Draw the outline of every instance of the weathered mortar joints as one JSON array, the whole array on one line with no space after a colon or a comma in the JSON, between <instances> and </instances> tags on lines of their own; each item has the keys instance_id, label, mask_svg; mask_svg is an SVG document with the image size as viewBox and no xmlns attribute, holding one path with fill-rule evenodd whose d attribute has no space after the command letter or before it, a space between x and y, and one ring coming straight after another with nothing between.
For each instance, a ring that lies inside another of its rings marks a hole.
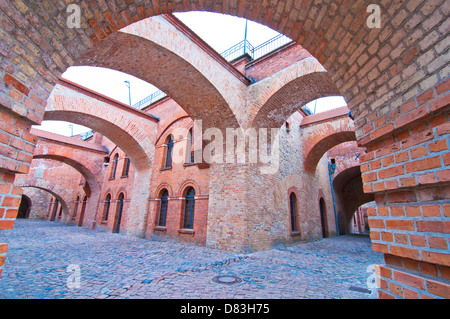
<instances>
[{"instance_id":1,"label":"weathered mortar joints","mask_svg":"<svg viewBox=\"0 0 450 319\"><path fill-rule=\"evenodd\" d=\"M16 174L28 173L37 140L30 132L30 126L42 122L49 96L64 71L96 50L108 52L111 42L135 37L118 30L140 20L164 13L194 10L212 11L244 17L264 24L288 36L310 52L327 71L326 77L305 81L291 81L277 91L288 90L290 99L297 99L296 91L306 88L305 94L312 99L337 92L344 96L355 119L355 135L359 146L367 148L367 153L360 156L364 192L373 194L378 206L368 211L374 250L384 253L386 264L379 268L381 298L404 298L449 297L449 257L448 246L449 190L448 59L446 39L448 35L448 9L444 0L430 2L411 0L402 2L386 1L380 4L381 28L367 26L367 2L342 0L325 3L307 1L268 3L257 1L241 1L234 4L216 1L214 9L210 3L186 1L178 4L165 1L141 2L129 1L125 3L80 1L82 29L66 28L67 9L64 2L44 1L45 11L21 1L1 2L1 16L0 115L1 119L0 136L0 229L12 228L23 190L13 184ZM284 171L283 158L299 159L288 152L281 154L280 177L260 177L254 166L211 165L206 188L194 194L208 196L207 245L248 250L266 249L278 241L287 241L282 231L288 229L287 196L279 189L296 184L294 173L304 175L302 160ZM201 118L206 129L222 116L226 127L249 127L259 122L258 127L279 128L293 114L283 110L287 104L284 99L267 99L266 107L250 111L250 91L256 87L242 82L239 74L196 49L209 64L217 78L226 80L223 87L200 69L204 64L196 64L185 55L172 66L185 65L184 88L170 85L174 69L166 68L157 79L160 87L194 120ZM143 186L134 192L142 204L136 212L137 218L127 218L134 235L143 236L155 221L148 200L154 185L157 152L156 148L153 157L144 152L146 161L152 164L134 182ZM165 52L168 61L176 58L164 44L153 39L144 39L153 43L138 44L158 52ZM192 103L190 75L197 75L203 105ZM111 63L121 70L132 74L133 65L124 63L124 59ZM320 228L310 231L305 224L301 233L308 237L321 236ZM298 182L297 191L307 191L315 178L311 174L307 183ZM186 43L190 40L164 22L160 22ZM323 88L322 83L330 83L338 89L314 90L314 83ZM0 245L0 262L2 266L7 245ZM290 123L291 132L297 134L299 119ZM126 206L130 197L119 197L112 198ZM106 63L113 55L105 55L104 61L93 61L91 65ZM275 63L274 73L267 76L276 78L281 63ZM88 124L98 124L97 132L107 136L96 119ZM155 124L154 138L158 129L169 124ZM160 58L158 67L171 64ZM137 170L142 161L131 161ZM317 208L318 198L305 198L306 202L314 200ZM195 169L203 169L198 162ZM306 217L304 223L312 225Z\"/></svg>"}]
</instances>

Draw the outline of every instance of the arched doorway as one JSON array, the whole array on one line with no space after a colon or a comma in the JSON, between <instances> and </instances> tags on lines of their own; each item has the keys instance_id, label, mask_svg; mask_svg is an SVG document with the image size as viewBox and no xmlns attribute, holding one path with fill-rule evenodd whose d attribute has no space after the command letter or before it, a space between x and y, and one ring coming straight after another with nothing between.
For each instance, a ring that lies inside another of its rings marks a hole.
<instances>
[{"instance_id":1,"label":"arched doorway","mask_svg":"<svg viewBox=\"0 0 450 319\"><path fill-rule=\"evenodd\" d=\"M122 193L120 193L118 197L117 203L116 216L116 224L113 232L118 233L120 232L120 228L122 220L123 209L124 205L124 194Z\"/></svg>"},{"instance_id":2,"label":"arched doorway","mask_svg":"<svg viewBox=\"0 0 450 319\"><path fill-rule=\"evenodd\" d=\"M320 215L322 232L322 236L323 238L327 238L328 236L326 212L326 207L325 202L323 198L320 198L319 203Z\"/></svg>"},{"instance_id":3,"label":"arched doorway","mask_svg":"<svg viewBox=\"0 0 450 319\"><path fill-rule=\"evenodd\" d=\"M54 198L52 205L52 209L51 214L50 221L55 221L57 214L59 206L59 200L56 198Z\"/></svg>"},{"instance_id":4,"label":"arched doorway","mask_svg":"<svg viewBox=\"0 0 450 319\"><path fill-rule=\"evenodd\" d=\"M72 220L75 220L78 212L78 208L80 201L80 196L77 196L75 200L74 206L73 217L72 215Z\"/></svg>"},{"instance_id":5,"label":"arched doorway","mask_svg":"<svg viewBox=\"0 0 450 319\"><path fill-rule=\"evenodd\" d=\"M22 195L22 199L19 207L18 212L17 218L21 218L25 219L29 218L30 211L31 209L32 203L29 197L25 195Z\"/></svg>"},{"instance_id":6,"label":"arched doorway","mask_svg":"<svg viewBox=\"0 0 450 319\"><path fill-rule=\"evenodd\" d=\"M78 226L82 226L83 225L83 221L86 208L87 200L87 196L85 195L82 201L82 205L78 222Z\"/></svg>"},{"instance_id":7,"label":"arched doorway","mask_svg":"<svg viewBox=\"0 0 450 319\"><path fill-rule=\"evenodd\" d=\"M337 215L338 219L339 235L346 235L345 218L342 212L340 210Z\"/></svg>"}]
</instances>

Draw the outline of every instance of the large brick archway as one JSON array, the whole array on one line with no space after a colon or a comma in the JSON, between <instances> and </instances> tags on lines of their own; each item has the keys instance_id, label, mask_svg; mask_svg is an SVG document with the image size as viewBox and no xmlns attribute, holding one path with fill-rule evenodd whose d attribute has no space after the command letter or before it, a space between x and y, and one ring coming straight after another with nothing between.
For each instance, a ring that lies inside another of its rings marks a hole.
<instances>
[{"instance_id":1,"label":"large brick archway","mask_svg":"<svg viewBox=\"0 0 450 319\"><path fill-rule=\"evenodd\" d=\"M381 269L382 283L382 297L448 297L448 269L450 265L446 230L449 214L449 197L448 116L449 94L447 43L448 33L448 6L445 1L387 0L380 4L381 28L370 28L366 23L368 1L353 1L343 0L326 3L310 1L285 2L241 1L231 3L226 1L207 2L187 1L180 3L165 0L146 2L130 0L119 4L112 2L79 1L82 11L82 28L78 30L66 29L67 9L63 2L48 1L44 11L40 6L28 6L23 2L2 2L1 15L2 43L0 51L5 58L2 62L0 75L2 79L0 101L3 117L20 124L17 128L2 126L1 131L2 140L1 183L10 184L15 172L24 172L30 161L31 148L19 150L12 143L11 135L27 144L34 143L27 136L30 124L38 124L43 118L45 103L60 75L89 49L121 28L148 17L163 13L195 10L217 12L243 17L262 23L290 37L307 49L323 65L346 100L355 118L356 137L360 145L368 147L368 153L362 157L364 167L363 178L365 191L374 193L378 207L370 211L370 220L375 250L385 253L387 266ZM384 232L406 236L407 242L387 241L380 235ZM2 201L19 196L10 189L1 195ZM421 158L417 157L418 148L422 149ZM414 287L411 277L420 283ZM6 225L10 225L10 219L6 218Z\"/></svg>"},{"instance_id":2,"label":"large brick archway","mask_svg":"<svg viewBox=\"0 0 450 319\"><path fill-rule=\"evenodd\" d=\"M123 72L134 76L154 85L163 91L175 101L194 119L202 119L206 127L239 127L237 115L240 115L241 98L244 94L248 80L213 50L206 47L206 42L200 45L189 37L191 30L183 30L184 26L173 16L160 16L140 21L111 35L88 51L76 61L76 65L91 66L98 66ZM196 92L189 95L185 92Z\"/></svg>"}]
</instances>

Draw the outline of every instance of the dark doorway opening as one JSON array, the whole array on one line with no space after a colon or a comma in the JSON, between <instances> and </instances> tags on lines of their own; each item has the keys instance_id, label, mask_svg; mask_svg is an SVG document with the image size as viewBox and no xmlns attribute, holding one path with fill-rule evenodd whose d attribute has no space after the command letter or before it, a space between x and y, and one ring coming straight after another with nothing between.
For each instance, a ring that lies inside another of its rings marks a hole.
<instances>
[{"instance_id":1,"label":"dark doorway opening","mask_svg":"<svg viewBox=\"0 0 450 319\"><path fill-rule=\"evenodd\" d=\"M321 223L322 233L323 238L327 238L328 236L327 226L326 209L325 202L323 198L320 198L319 204L320 212Z\"/></svg>"},{"instance_id":2,"label":"dark doorway opening","mask_svg":"<svg viewBox=\"0 0 450 319\"><path fill-rule=\"evenodd\" d=\"M24 195L22 195L22 197L21 202L19 207L18 212L17 218L21 218L25 219L30 217L29 216L32 204L30 199L28 196Z\"/></svg>"}]
</instances>

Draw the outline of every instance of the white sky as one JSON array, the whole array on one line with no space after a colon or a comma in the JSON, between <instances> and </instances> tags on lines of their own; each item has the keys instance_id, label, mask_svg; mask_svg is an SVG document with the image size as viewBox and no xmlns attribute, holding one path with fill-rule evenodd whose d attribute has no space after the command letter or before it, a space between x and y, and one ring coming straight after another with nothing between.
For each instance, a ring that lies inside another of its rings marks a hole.
<instances>
[{"instance_id":1,"label":"white sky","mask_svg":"<svg viewBox=\"0 0 450 319\"><path fill-rule=\"evenodd\" d=\"M101 68L89 67L70 67L63 75L63 77L74 82L129 105L129 93L124 81L128 80L131 84L131 104L134 104L146 97L158 89L146 82L127 74L113 70ZM220 53L231 47L244 39L245 31L245 19L230 16L221 14L204 12L189 12L185 13L175 13L177 17L213 48ZM253 46L257 46L279 34L271 29L254 22L248 20L247 39ZM36 128L68 136L72 135L72 130L67 122L51 121L44 121L41 126L36 126ZM345 100L341 97L334 98L324 98L317 101L316 113L333 108L346 105ZM78 134L91 130L73 123L73 134ZM316 100L308 105L312 112L315 110Z\"/></svg>"}]
</instances>

